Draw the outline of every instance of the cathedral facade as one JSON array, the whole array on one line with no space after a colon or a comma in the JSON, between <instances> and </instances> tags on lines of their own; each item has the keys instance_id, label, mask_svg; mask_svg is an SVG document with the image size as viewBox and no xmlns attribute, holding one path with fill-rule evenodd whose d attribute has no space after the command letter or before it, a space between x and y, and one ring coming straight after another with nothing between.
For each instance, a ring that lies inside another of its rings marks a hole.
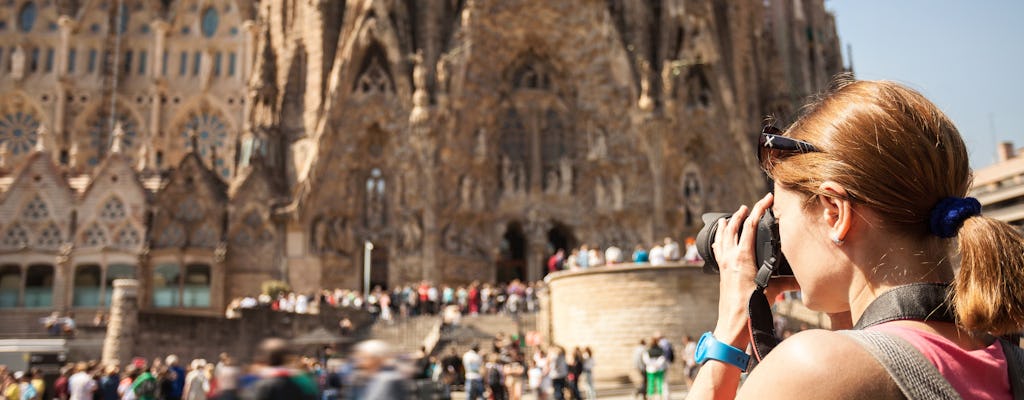
<instances>
[{"instance_id":1,"label":"cathedral facade","mask_svg":"<svg viewBox=\"0 0 1024 400\"><path fill-rule=\"evenodd\" d=\"M793 117L807 96L824 89L832 75L844 69L834 21L821 0L346 0L1 0L0 19L0 308L95 310L109 305L113 279L131 277L141 280L143 307L217 313L231 297L257 293L265 280L284 280L300 291L339 287L390 286L422 280L450 283L541 278L544 259L557 248L650 245L661 237L694 235L704 211L728 209L757 198L767 188L751 155L763 116Z\"/></svg>"}]
</instances>

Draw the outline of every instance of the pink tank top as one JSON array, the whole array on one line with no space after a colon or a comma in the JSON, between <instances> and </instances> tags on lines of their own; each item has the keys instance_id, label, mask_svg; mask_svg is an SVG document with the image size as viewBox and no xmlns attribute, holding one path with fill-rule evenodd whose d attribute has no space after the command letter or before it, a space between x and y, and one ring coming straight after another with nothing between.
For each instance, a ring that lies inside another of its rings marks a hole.
<instances>
[{"instance_id":1,"label":"pink tank top","mask_svg":"<svg viewBox=\"0 0 1024 400\"><path fill-rule=\"evenodd\" d=\"M964 350L948 339L940 335L890 323L883 323L866 329L895 335L910 343L937 367L940 372L963 399L987 399L1012 400L1008 375L1007 364L1001 343L997 340L987 347L972 351Z\"/></svg>"}]
</instances>

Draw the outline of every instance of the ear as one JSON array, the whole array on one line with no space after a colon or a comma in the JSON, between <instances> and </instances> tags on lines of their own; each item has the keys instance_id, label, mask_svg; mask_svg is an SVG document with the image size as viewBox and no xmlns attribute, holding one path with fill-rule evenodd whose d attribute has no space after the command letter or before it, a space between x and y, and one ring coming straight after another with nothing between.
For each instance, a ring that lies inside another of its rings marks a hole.
<instances>
[{"instance_id":1,"label":"ear","mask_svg":"<svg viewBox=\"0 0 1024 400\"><path fill-rule=\"evenodd\" d=\"M841 241L845 240L847 234L851 227L853 221L852 204L848 197L846 189L836 182L832 181L826 181L819 186L819 190L828 195L822 195L818 196L819 202L822 207L822 217L829 227L830 238L835 238Z\"/></svg>"}]
</instances>

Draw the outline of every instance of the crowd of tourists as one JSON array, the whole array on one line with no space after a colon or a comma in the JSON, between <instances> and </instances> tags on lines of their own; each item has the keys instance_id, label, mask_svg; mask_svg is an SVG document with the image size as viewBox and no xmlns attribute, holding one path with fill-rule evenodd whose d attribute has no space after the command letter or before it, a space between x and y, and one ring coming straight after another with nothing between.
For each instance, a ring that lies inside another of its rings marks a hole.
<instances>
[{"instance_id":1,"label":"crowd of tourists","mask_svg":"<svg viewBox=\"0 0 1024 400\"><path fill-rule=\"evenodd\" d=\"M546 267L549 273L564 270L577 270L605 266L648 263L657 266L665 265L670 263L685 262L692 263L703 262L697 251L695 239L691 237L686 239L685 246L682 250L679 243L667 236L662 242L655 243L648 247L639 244L634 247L631 253L627 254L628 249L624 249L614 245L609 246L602 251L599 247L586 244L569 250L568 255L564 249L559 249L547 259Z\"/></svg>"},{"instance_id":2,"label":"crowd of tourists","mask_svg":"<svg viewBox=\"0 0 1024 400\"><path fill-rule=\"evenodd\" d=\"M640 379L635 395L640 398L664 400L670 398L667 374L669 369L679 363L683 369L683 373L688 385L691 385L699 367L695 361L696 342L688 335L682 338L682 353L677 355L675 347L672 342L661 333L657 331L652 337L641 339L633 353L632 364Z\"/></svg>"},{"instance_id":3,"label":"crowd of tourists","mask_svg":"<svg viewBox=\"0 0 1024 400\"><path fill-rule=\"evenodd\" d=\"M596 389L593 381L594 361L592 349L576 347L570 353L562 346L554 345L545 347L535 343L529 343L523 338L499 334L484 351L479 344L473 344L470 349L461 355L453 347L446 356L432 357L423 366L421 378L441 383L444 388L461 388L465 391L467 400L487 399L492 400L518 400L531 393L539 400L552 399L596 399Z\"/></svg>"},{"instance_id":4,"label":"crowd of tourists","mask_svg":"<svg viewBox=\"0 0 1024 400\"><path fill-rule=\"evenodd\" d=\"M415 284L400 285L389 291L377 286L365 296L360 291L345 289L322 290L317 293L304 294L293 292L283 292L273 296L267 293L233 299L227 307L226 316L231 319L240 316L240 310L254 308L269 308L275 310L305 314L316 314L323 307L363 309L385 321L392 321L396 316L405 317L421 315L436 315L454 306L463 315L530 312L538 311L537 291L543 282L524 283L518 279L507 283L486 283L474 282L468 285L437 285L425 280Z\"/></svg>"}]
</instances>

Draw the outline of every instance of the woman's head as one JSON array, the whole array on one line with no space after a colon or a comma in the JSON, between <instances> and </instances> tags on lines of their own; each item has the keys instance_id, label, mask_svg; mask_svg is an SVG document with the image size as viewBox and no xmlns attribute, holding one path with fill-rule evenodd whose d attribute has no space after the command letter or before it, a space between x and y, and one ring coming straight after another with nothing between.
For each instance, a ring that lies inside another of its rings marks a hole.
<instances>
[{"instance_id":1,"label":"woman's head","mask_svg":"<svg viewBox=\"0 0 1024 400\"><path fill-rule=\"evenodd\" d=\"M940 234L930 222L938 204L948 198L959 199L966 196L972 178L965 144L951 120L920 93L893 82L879 81L854 81L847 76L839 76L828 93L805 109L805 113L785 131L785 136L812 145L797 151L771 150L761 158L762 166L774 181L779 190L791 198L785 201L781 192L776 199L776 206L781 200L791 203L780 217L785 252L786 230L810 237L832 236L792 250L796 253L822 251L831 244L838 249L846 238L843 231L819 229L803 220L800 227L784 226L793 220L793 198L799 198L804 217L816 218L829 199L841 200L850 205L853 214L865 219L866 233L913 245L895 250L921 252L929 269L944 264L954 242L947 239L949 232L957 236L962 267L954 283L954 304L961 323L972 329L1002 332L1019 330L1024 321L1024 243L1019 234L1006 224L970 213L956 219ZM814 271L830 278L843 279L840 267L830 271ZM800 254L787 254L796 273L800 275ZM916 266L875 265L870 268L912 268ZM1010 247L1008 251L995 248L995 243Z\"/></svg>"}]
</instances>

